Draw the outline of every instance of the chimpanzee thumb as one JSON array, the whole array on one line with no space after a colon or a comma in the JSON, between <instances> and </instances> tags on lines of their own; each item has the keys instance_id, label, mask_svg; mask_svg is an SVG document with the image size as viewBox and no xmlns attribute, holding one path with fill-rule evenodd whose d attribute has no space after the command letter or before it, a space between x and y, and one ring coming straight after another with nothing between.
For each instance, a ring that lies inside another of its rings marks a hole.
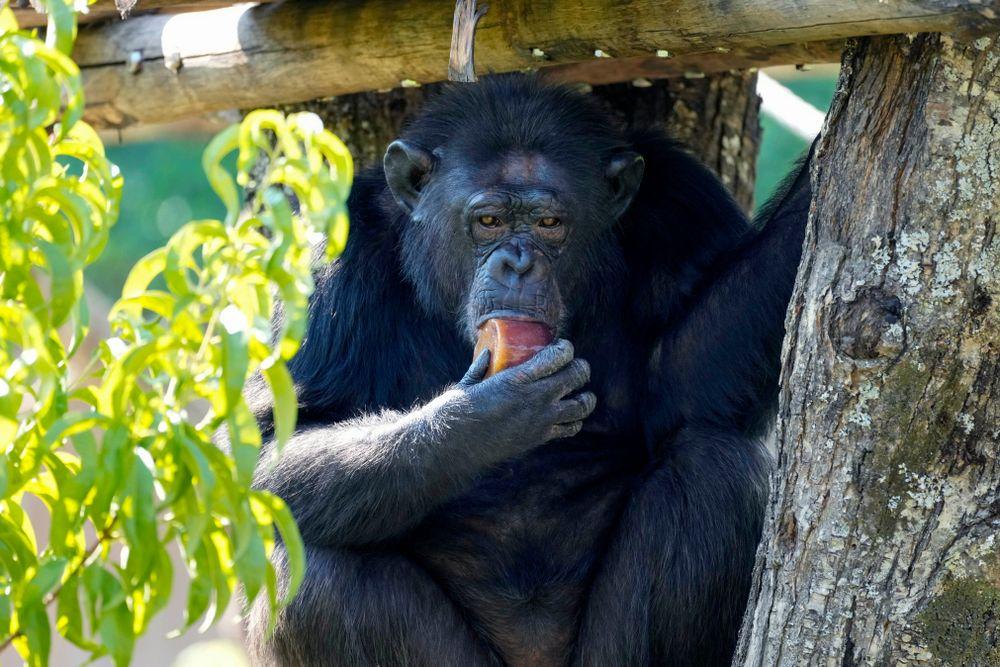
<instances>
[{"instance_id":1,"label":"chimpanzee thumb","mask_svg":"<svg viewBox=\"0 0 1000 667\"><path fill-rule=\"evenodd\" d=\"M490 351L484 348L474 360L467 372L460 382L460 386L470 386L478 383L483 380L488 370L490 359Z\"/></svg>"}]
</instances>

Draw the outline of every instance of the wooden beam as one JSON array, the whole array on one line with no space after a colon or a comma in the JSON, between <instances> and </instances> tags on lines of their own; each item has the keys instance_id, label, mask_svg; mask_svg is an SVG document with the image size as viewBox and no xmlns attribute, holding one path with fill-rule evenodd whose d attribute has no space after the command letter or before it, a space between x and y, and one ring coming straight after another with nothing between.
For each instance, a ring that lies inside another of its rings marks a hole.
<instances>
[{"instance_id":1,"label":"wooden beam","mask_svg":"<svg viewBox=\"0 0 1000 667\"><path fill-rule=\"evenodd\" d=\"M194 14L141 16L124 23L82 27L75 55L83 73L88 103L87 118L99 126L121 127L138 122L156 122L228 108L247 108L441 80L447 73L453 4L439 0L298 0L262 6L245 5ZM548 0L510 0L494 4L477 29L477 70L499 72L591 61L605 56L634 58L664 55L711 57L724 69L727 54L734 54L735 67L751 53L761 54L787 44L836 40L862 35L929 31L964 32L1000 29L1000 0L733 0L726 1L724 10L702 0Z\"/></svg>"},{"instance_id":2,"label":"wooden beam","mask_svg":"<svg viewBox=\"0 0 1000 667\"><path fill-rule=\"evenodd\" d=\"M846 41L840 40L825 41L752 48L741 48L724 52L714 51L667 57L645 56L630 58L596 59L583 62L552 66L542 70L543 76L554 81L598 85L646 79L685 77L695 78L714 73L731 70L741 70L786 65L838 62Z\"/></svg>"},{"instance_id":3,"label":"wooden beam","mask_svg":"<svg viewBox=\"0 0 1000 667\"><path fill-rule=\"evenodd\" d=\"M78 12L78 23L82 25L112 19L123 19L133 15L152 13L176 13L202 11L227 7L234 3L230 0L117 0L98 0L88 6L86 12ZM13 12L20 28L45 27L47 20L46 14L36 9L28 2L22 1L20 6L13 6ZM267 2L272 0L257 0L261 2ZM11 5L17 5L16 1Z\"/></svg>"}]
</instances>

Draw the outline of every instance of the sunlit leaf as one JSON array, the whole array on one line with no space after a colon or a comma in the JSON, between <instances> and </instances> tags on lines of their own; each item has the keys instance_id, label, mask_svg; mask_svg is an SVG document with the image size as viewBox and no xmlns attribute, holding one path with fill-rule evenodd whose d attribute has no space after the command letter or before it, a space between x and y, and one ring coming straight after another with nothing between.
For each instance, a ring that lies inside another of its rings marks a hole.
<instances>
[{"instance_id":1,"label":"sunlit leaf","mask_svg":"<svg viewBox=\"0 0 1000 667\"><path fill-rule=\"evenodd\" d=\"M54 559L46 562L39 566L24 588L21 598L20 603L27 606L41 604L45 595L55 587L65 569L66 563L64 559Z\"/></svg>"},{"instance_id":2,"label":"sunlit leaf","mask_svg":"<svg viewBox=\"0 0 1000 667\"><path fill-rule=\"evenodd\" d=\"M274 439L278 448L283 447L290 437L294 430L297 413L297 399L292 379L284 363L276 362L261 370L270 387L273 395L273 407Z\"/></svg>"},{"instance_id":3,"label":"sunlit leaf","mask_svg":"<svg viewBox=\"0 0 1000 667\"><path fill-rule=\"evenodd\" d=\"M14 644L18 651L25 660L25 664L31 667L42 667L48 664L48 660L51 647L51 630L48 617L41 600L30 604L21 606L18 610L18 634Z\"/></svg>"},{"instance_id":4,"label":"sunlit leaf","mask_svg":"<svg viewBox=\"0 0 1000 667\"><path fill-rule=\"evenodd\" d=\"M305 556L297 525L287 505L279 498L267 492L254 492L252 502L265 508L271 520L278 529L287 554L288 570L289 574L285 599L280 604L288 604L297 592L305 576Z\"/></svg>"}]
</instances>

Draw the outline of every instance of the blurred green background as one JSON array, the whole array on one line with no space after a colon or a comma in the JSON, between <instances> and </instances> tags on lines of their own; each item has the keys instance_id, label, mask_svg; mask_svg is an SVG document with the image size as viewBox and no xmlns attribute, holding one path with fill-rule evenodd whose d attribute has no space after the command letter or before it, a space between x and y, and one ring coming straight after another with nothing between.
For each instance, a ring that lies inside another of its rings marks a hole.
<instances>
[{"instance_id":1,"label":"blurred green background","mask_svg":"<svg viewBox=\"0 0 1000 667\"><path fill-rule=\"evenodd\" d=\"M208 184L201 166L202 153L210 137L199 136L195 138L172 138L115 145L106 142L106 149L110 160L118 165L125 179L119 219L111 232L108 246L97 261L88 269L88 282L112 299L118 298L126 273L138 258L160 246L181 226L192 219L222 217L226 211Z\"/></svg>"},{"instance_id":2,"label":"blurred green background","mask_svg":"<svg viewBox=\"0 0 1000 667\"><path fill-rule=\"evenodd\" d=\"M89 282L110 298L117 298L126 273L136 259L159 246L184 223L191 219L220 217L225 212L208 185L201 168L201 153L209 139L208 135L137 142L108 146L109 157L119 166L126 180L119 221L112 231L109 247L89 271ZM758 163L755 200L758 206L764 202L795 161L808 147L807 142L794 135L767 114L762 114L762 142ZM817 72L784 72L774 76L801 97L823 111L828 107L836 85L836 73L827 68Z\"/></svg>"},{"instance_id":3,"label":"blurred green background","mask_svg":"<svg viewBox=\"0 0 1000 667\"><path fill-rule=\"evenodd\" d=\"M792 167L794 163L809 148L809 143L793 134L768 114L762 112L761 119L762 141L758 157L757 170L757 179L755 185L755 206L761 206ZM831 68L824 68L816 73L806 72L775 76L781 83L818 109L825 112L828 108L836 88L837 78L836 71Z\"/></svg>"}]
</instances>

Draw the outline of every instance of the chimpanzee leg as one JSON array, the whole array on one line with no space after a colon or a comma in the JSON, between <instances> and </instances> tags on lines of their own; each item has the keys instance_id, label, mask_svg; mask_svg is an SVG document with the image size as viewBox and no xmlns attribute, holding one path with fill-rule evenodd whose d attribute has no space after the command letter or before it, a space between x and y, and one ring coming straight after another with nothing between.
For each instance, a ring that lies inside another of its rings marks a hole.
<instances>
[{"instance_id":1,"label":"chimpanzee leg","mask_svg":"<svg viewBox=\"0 0 1000 667\"><path fill-rule=\"evenodd\" d=\"M766 496L768 457L762 445L743 436L711 430L684 429L669 447L665 456L638 487L626 508L594 582L580 631L575 662L580 665L729 665L746 601Z\"/></svg>"},{"instance_id":2,"label":"chimpanzee leg","mask_svg":"<svg viewBox=\"0 0 1000 667\"><path fill-rule=\"evenodd\" d=\"M300 591L289 607L280 612L273 637L266 639L267 604L258 598L247 618L247 635L257 643L250 647L254 664L304 667L429 666L474 666L499 664L438 587L421 569L406 558L395 553L307 547L307 573ZM278 546L274 560L283 582L286 574L284 549Z\"/></svg>"}]
</instances>

